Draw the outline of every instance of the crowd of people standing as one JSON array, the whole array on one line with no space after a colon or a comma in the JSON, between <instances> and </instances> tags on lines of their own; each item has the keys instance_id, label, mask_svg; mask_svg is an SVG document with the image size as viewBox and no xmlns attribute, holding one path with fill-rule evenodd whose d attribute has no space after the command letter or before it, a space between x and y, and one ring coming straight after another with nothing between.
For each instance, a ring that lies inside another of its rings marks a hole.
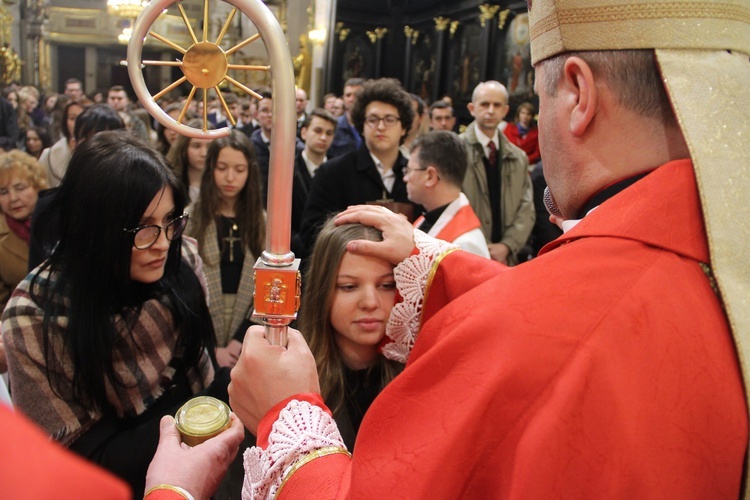
<instances>
[{"instance_id":1,"label":"crowd of people standing","mask_svg":"<svg viewBox=\"0 0 750 500\"><path fill-rule=\"evenodd\" d=\"M258 88L261 100L224 94L231 119L215 98L208 103L208 128L232 127L229 137L214 140L185 137L143 115L122 86L85 94L80 80L70 79L60 94L43 95L33 87L7 87L0 102L5 121L0 164L0 286L0 305L4 310L0 348L0 372L5 372L13 403L57 441L120 476L135 491L143 491L146 469L158 443L159 415L172 412L191 395L209 393L227 401L228 372L239 359L245 332L253 322L253 265L265 246L265 200L273 126L271 91ZM383 240L379 232L362 226L336 227L331 218L353 204L373 203L401 213L427 233L452 241L483 257L514 265L535 224L527 154L506 140L501 127L507 111L508 94L497 81L480 84L468 109L475 119L459 136L450 98L428 104L392 79L346 81L342 97L326 94L322 107L311 109L304 89L296 89L297 141L293 182L292 248L305 261L305 285L300 320L317 362L323 395L352 450L364 414L379 392L403 369L403 362L386 360L379 349L396 295L391 263L348 254L346 244L353 239ZM198 129L203 126L201 102L195 101L184 112L184 99L159 102L170 116ZM488 100L482 90L486 87L496 92Z\"/></svg>"}]
</instances>

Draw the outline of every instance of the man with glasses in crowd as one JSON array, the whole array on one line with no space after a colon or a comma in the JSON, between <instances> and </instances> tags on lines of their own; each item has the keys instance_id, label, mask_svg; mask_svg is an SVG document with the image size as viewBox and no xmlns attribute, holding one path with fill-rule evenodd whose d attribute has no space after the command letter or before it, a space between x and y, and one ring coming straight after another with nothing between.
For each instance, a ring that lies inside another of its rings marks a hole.
<instances>
[{"instance_id":1,"label":"man with glasses in crowd","mask_svg":"<svg viewBox=\"0 0 750 500\"><path fill-rule=\"evenodd\" d=\"M301 227L304 250L311 249L318 231L328 217L352 205L378 201L402 203L401 207L406 212L411 210L413 215L415 206L409 201L402 173L407 161L398 150L414 120L414 112L409 94L405 92L398 82L392 79L377 79L364 84L350 111L353 123L364 139L360 148L337 157L321 165L314 177L303 214Z\"/></svg>"},{"instance_id":2,"label":"man with glasses in crowd","mask_svg":"<svg viewBox=\"0 0 750 500\"><path fill-rule=\"evenodd\" d=\"M461 191L462 185L467 169L466 150L463 142L454 132L443 131L434 131L417 138L411 146L411 152L404 176L408 194L410 200L423 206L426 212L415 221L414 227L436 238L456 244L464 250L486 258L490 257L480 223L467 198Z\"/></svg>"}]
</instances>

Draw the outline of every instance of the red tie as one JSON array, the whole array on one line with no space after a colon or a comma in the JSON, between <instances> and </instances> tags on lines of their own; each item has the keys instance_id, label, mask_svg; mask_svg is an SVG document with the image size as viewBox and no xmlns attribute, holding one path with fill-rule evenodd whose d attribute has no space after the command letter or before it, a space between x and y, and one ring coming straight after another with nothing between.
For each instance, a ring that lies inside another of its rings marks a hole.
<instances>
[{"instance_id":1,"label":"red tie","mask_svg":"<svg viewBox=\"0 0 750 500\"><path fill-rule=\"evenodd\" d=\"M493 140L488 143L489 152L490 150L488 159L491 166L495 166L496 165L497 155L497 148Z\"/></svg>"}]
</instances>

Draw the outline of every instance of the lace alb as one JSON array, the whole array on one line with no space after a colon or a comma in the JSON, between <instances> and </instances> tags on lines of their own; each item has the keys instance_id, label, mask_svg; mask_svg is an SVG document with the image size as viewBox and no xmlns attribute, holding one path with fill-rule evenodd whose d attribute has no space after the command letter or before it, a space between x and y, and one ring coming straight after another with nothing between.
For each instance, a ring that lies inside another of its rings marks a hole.
<instances>
[{"instance_id":1,"label":"lace alb","mask_svg":"<svg viewBox=\"0 0 750 500\"><path fill-rule=\"evenodd\" d=\"M274 498L288 473L298 461L303 459L306 455L322 448L334 447L346 450L344 442L332 417L320 408L307 402L291 400L280 413L269 434L267 448L264 450L256 446L247 449L244 454L245 477L242 492L242 500Z\"/></svg>"},{"instance_id":2,"label":"lace alb","mask_svg":"<svg viewBox=\"0 0 750 500\"><path fill-rule=\"evenodd\" d=\"M404 300L394 306L387 324L386 334L392 341L383 346L383 354L388 358L402 363L406 363L417 338L425 292L430 273L436 260L447 251L460 249L459 246L432 237L419 230L414 230L415 244L420 253L409 257L399 264L394 270L394 275L399 293Z\"/></svg>"}]
</instances>

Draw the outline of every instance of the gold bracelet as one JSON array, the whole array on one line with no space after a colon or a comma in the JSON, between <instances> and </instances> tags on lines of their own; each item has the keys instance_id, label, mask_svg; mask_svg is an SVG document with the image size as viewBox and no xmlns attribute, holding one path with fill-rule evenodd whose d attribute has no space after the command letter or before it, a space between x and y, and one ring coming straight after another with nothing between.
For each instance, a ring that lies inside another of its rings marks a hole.
<instances>
[{"instance_id":1,"label":"gold bracelet","mask_svg":"<svg viewBox=\"0 0 750 500\"><path fill-rule=\"evenodd\" d=\"M274 497L274 498L278 498L286 483L297 470L313 460L318 458L333 454L344 454L351 457L351 453L346 448L338 446L330 446L315 450L303 456L293 464L285 474L281 484Z\"/></svg>"},{"instance_id":2,"label":"gold bracelet","mask_svg":"<svg viewBox=\"0 0 750 500\"><path fill-rule=\"evenodd\" d=\"M193 496L183 488L166 484L160 484L153 487L146 492L144 499L149 496L152 492L159 490L169 490L174 492L178 494L187 500L195 500Z\"/></svg>"}]
</instances>

